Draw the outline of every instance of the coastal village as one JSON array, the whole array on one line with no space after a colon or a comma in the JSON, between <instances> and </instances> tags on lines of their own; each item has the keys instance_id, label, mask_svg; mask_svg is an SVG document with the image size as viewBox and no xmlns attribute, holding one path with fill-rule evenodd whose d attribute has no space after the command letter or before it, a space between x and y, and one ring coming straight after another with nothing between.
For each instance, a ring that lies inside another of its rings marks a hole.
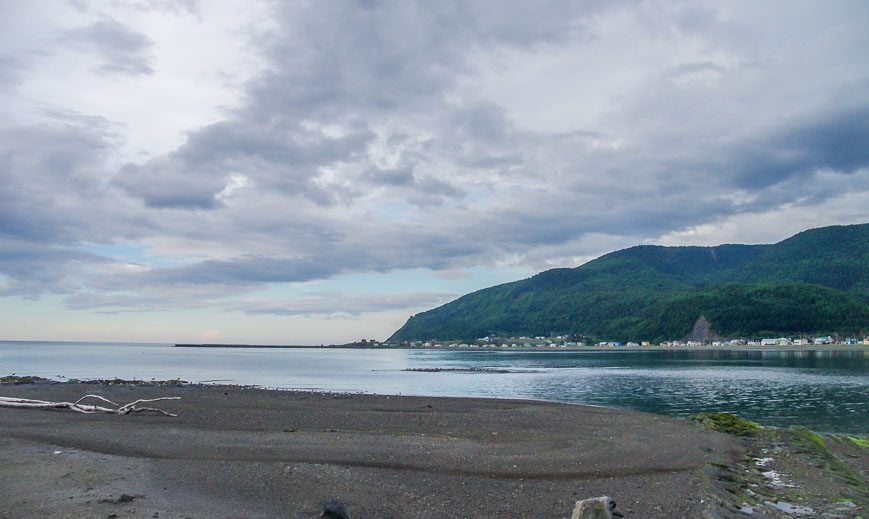
<instances>
[{"instance_id":1,"label":"coastal village","mask_svg":"<svg viewBox=\"0 0 869 519\"><path fill-rule=\"evenodd\" d=\"M689 348L801 347L838 345L855 346L869 346L869 337L839 337L830 335L814 337L789 337L740 339L705 341L701 340L675 340L656 343L645 341L638 342L630 341L587 341L568 335L555 336L484 337L471 341L442 341L434 339L425 341L381 342L374 340L363 339L354 343L358 347L400 347L404 348L439 349L451 348L460 349L602 349Z\"/></svg>"}]
</instances>

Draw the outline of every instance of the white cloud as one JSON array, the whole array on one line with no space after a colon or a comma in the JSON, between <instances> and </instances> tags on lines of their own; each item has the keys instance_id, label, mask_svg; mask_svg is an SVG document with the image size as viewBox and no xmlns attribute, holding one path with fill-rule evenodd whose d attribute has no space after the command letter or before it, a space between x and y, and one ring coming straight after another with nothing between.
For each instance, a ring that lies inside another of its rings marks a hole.
<instances>
[{"instance_id":1,"label":"white cloud","mask_svg":"<svg viewBox=\"0 0 869 519\"><path fill-rule=\"evenodd\" d=\"M649 242L664 245L694 245L709 246L727 243L744 243L753 244L776 243L806 229L820 226L835 225L845 225L857 223L869 223L869 217L865 209L869 204L869 190L856 192L846 192L817 204L785 204L762 212L742 213L714 222L690 227L686 229L669 233Z\"/></svg>"},{"instance_id":2,"label":"white cloud","mask_svg":"<svg viewBox=\"0 0 869 519\"><path fill-rule=\"evenodd\" d=\"M5 23L0 21L4 50L14 56L26 73L21 79L15 105L6 105L10 113L5 120L29 123L40 120L46 107L90 115L98 115L125 127L125 145L116 149L119 161L139 161L155 154L167 153L182 143L189 131L223 118L228 110L241 103L244 83L263 67L256 41L269 31L264 2L206 2L196 9L140 9L121 3L99 3L82 10L71 8L65 1L32 3L14 2L3 5Z\"/></svg>"}]
</instances>

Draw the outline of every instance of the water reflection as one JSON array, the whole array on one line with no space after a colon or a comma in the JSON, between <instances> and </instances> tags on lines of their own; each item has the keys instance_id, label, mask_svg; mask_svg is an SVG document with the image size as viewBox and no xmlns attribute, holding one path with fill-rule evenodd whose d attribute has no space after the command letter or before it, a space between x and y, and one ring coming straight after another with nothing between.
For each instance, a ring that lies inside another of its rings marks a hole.
<instances>
[{"instance_id":1,"label":"water reflection","mask_svg":"<svg viewBox=\"0 0 869 519\"><path fill-rule=\"evenodd\" d=\"M20 343L0 343L0 375L14 373L66 378L180 378L193 381L218 381L278 388L421 395L529 398L616 407L684 417L706 410L730 411L766 424L781 426L801 425L822 431L861 433L869 432L869 359L863 350L741 351L725 350L697 351L608 351L604 352L546 351L367 350L196 348L172 348L167 345ZM508 373L405 371L420 368L493 368Z\"/></svg>"},{"instance_id":2,"label":"water reflection","mask_svg":"<svg viewBox=\"0 0 869 519\"><path fill-rule=\"evenodd\" d=\"M448 352L444 353L412 352L416 362L457 367L468 365L492 367L535 368L541 371L534 375L512 374L491 382L477 376L473 382L475 392L497 396L507 393L533 398L609 406L677 416L688 416L707 410L729 411L766 424L782 426L801 425L824 431L866 432L869 428L869 382L865 351L741 351L723 350L701 351L669 351L585 352Z\"/></svg>"}]
</instances>

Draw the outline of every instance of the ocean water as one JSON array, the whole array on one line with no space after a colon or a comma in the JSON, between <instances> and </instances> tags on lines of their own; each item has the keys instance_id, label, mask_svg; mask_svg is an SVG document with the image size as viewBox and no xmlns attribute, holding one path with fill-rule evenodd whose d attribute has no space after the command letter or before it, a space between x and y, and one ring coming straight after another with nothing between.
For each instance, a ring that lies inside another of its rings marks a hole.
<instances>
[{"instance_id":1,"label":"ocean water","mask_svg":"<svg viewBox=\"0 0 869 519\"><path fill-rule=\"evenodd\" d=\"M435 396L523 398L605 406L683 417L703 411L729 411L770 426L802 425L823 432L869 433L869 352L861 350L743 351L721 350L687 351L528 351L384 350L320 349L178 348L163 344L0 342L0 374L36 375L58 380L99 378L160 379L179 378L193 382L255 385L270 388Z\"/></svg>"}]
</instances>

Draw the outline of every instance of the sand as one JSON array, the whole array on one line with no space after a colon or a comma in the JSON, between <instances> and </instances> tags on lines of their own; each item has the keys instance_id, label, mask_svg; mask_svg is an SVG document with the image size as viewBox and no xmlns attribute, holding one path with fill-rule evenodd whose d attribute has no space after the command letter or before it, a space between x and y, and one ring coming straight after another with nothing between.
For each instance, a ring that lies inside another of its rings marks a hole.
<instances>
[{"instance_id":1,"label":"sand","mask_svg":"<svg viewBox=\"0 0 869 519\"><path fill-rule=\"evenodd\" d=\"M181 400L160 403L162 408L180 415L176 418L154 415L85 415L59 410L0 409L0 517L271 517L312 518L318 515L327 496L339 499L355 518L568 517L576 500L609 494L628 518L702 517L710 510L707 470L711 463L729 464L745 454L735 438L701 429L688 421L602 408L517 400L434 398L306 393L217 386L159 386L137 387L72 384L0 385L1 395L52 400L72 400L91 392L119 402L163 396L181 396Z\"/></svg>"}]
</instances>

